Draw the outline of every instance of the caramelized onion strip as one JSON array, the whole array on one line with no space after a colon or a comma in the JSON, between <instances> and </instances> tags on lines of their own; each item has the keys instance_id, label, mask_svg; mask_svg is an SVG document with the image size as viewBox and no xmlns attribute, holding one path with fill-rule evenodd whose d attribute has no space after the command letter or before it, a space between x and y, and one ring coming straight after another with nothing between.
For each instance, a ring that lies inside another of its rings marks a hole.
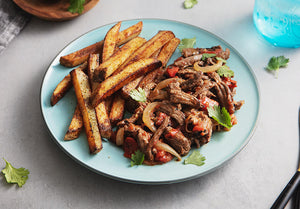
<instances>
[{"instance_id":1,"label":"caramelized onion strip","mask_svg":"<svg viewBox=\"0 0 300 209\"><path fill-rule=\"evenodd\" d=\"M154 133L156 131L156 127L155 127L154 123L151 118L157 106L160 105L160 102L153 102L149 104L148 104L144 110L143 113L142 119L145 125Z\"/></svg>"},{"instance_id":2,"label":"caramelized onion strip","mask_svg":"<svg viewBox=\"0 0 300 209\"><path fill-rule=\"evenodd\" d=\"M177 156L178 161L181 161L181 156L169 145L160 141L157 141L157 143L155 145L156 148L160 150L163 150L175 156L176 158Z\"/></svg>"},{"instance_id":3,"label":"caramelized onion strip","mask_svg":"<svg viewBox=\"0 0 300 209\"><path fill-rule=\"evenodd\" d=\"M194 65L194 69L197 71L201 71L205 73L209 72L213 72L217 71L222 65L224 63L220 60L218 60L216 64L210 66L200 67L198 64L198 62L195 62Z\"/></svg>"}]
</instances>

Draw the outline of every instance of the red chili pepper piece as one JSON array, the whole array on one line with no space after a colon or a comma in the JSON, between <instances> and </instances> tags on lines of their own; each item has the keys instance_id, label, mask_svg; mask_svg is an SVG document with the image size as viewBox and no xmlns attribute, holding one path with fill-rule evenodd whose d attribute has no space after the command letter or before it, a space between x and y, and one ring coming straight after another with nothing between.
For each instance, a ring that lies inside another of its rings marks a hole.
<instances>
[{"instance_id":1,"label":"red chili pepper piece","mask_svg":"<svg viewBox=\"0 0 300 209\"><path fill-rule=\"evenodd\" d=\"M167 69L168 76L172 78L175 77L179 69L178 67L174 66L169 66Z\"/></svg>"},{"instance_id":2,"label":"red chili pepper piece","mask_svg":"<svg viewBox=\"0 0 300 209\"><path fill-rule=\"evenodd\" d=\"M123 147L124 151L124 156L128 158L131 158L131 155L135 153L134 152L138 150L138 145L134 138L130 137L126 137L124 141Z\"/></svg>"},{"instance_id":3,"label":"red chili pepper piece","mask_svg":"<svg viewBox=\"0 0 300 209\"><path fill-rule=\"evenodd\" d=\"M170 161L171 159L172 161L173 156L169 153L163 150L158 150L158 151L155 156L155 161L165 163Z\"/></svg>"}]
</instances>

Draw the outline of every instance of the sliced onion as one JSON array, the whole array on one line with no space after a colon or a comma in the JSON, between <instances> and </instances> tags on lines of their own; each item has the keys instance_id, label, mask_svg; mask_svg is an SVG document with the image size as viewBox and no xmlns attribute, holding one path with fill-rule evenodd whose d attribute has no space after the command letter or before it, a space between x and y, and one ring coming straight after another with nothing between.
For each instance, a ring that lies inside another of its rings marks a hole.
<instances>
[{"instance_id":1,"label":"sliced onion","mask_svg":"<svg viewBox=\"0 0 300 209\"><path fill-rule=\"evenodd\" d=\"M122 128L119 128L116 134L116 145L119 146L123 145L124 139L124 127L120 127Z\"/></svg>"},{"instance_id":2,"label":"sliced onion","mask_svg":"<svg viewBox=\"0 0 300 209\"><path fill-rule=\"evenodd\" d=\"M154 112L156 107L161 103L159 102L154 102L149 104L148 104L144 110L143 113L142 119L145 125L153 132L157 131L156 130L156 128L153 121L152 122L151 118Z\"/></svg>"},{"instance_id":3,"label":"sliced onion","mask_svg":"<svg viewBox=\"0 0 300 209\"><path fill-rule=\"evenodd\" d=\"M155 145L156 148L162 150L163 150L175 156L176 158L177 156L178 161L181 161L181 157L172 147L167 144L160 141L157 141L157 143Z\"/></svg>"},{"instance_id":4,"label":"sliced onion","mask_svg":"<svg viewBox=\"0 0 300 209\"><path fill-rule=\"evenodd\" d=\"M220 60L218 60L216 64L210 66L200 67L198 64L198 62L195 62L194 65L194 69L197 71L201 71L205 73L208 72L213 72L217 71L222 65L224 63Z\"/></svg>"},{"instance_id":5,"label":"sliced onion","mask_svg":"<svg viewBox=\"0 0 300 209\"><path fill-rule=\"evenodd\" d=\"M179 81L177 82L181 83L185 80L180 78L174 77L176 78L172 78L166 79L157 84L156 88L153 90L155 91L165 88L171 83Z\"/></svg>"}]
</instances>

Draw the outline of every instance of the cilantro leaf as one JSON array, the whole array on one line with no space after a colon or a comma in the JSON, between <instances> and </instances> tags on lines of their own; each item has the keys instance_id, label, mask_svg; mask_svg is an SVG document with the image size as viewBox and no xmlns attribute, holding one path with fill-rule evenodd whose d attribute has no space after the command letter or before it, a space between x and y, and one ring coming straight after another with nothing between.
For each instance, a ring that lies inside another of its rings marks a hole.
<instances>
[{"instance_id":1,"label":"cilantro leaf","mask_svg":"<svg viewBox=\"0 0 300 209\"><path fill-rule=\"evenodd\" d=\"M84 6L83 6L85 2L85 0L70 0L70 5L68 9L69 12L73 13L77 13L81 14L83 12L84 8Z\"/></svg>"},{"instance_id":2,"label":"cilantro leaf","mask_svg":"<svg viewBox=\"0 0 300 209\"><path fill-rule=\"evenodd\" d=\"M231 121L231 117L229 113L228 112L225 107L222 107L222 109L220 109L220 106L210 106L207 108L209 117L211 117L218 122L218 123L227 128L231 128L232 126Z\"/></svg>"},{"instance_id":3,"label":"cilantro leaf","mask_svg":"<svg viewBox=\"0 0 300 209\"><path fill-rule=\"evenodd\" d=\"M4 159L5 163L6 161L6 166L2 171L2 172L4 175L7 182L8 183L17 183L19 187L22 187L26 182L26 181L28 178L29 171L27 169L20 167L22 168L15 168L8 162Z\"/></svg>"},{"instance_id":4,"label":"cilantro leaf","mask_svg":"<svg viewBox=\"0 0 300 209\"><path fill-rule=\"evenodd\" d=\"M185 9L189 9L194 7L194 5L195 5L199 2L196 0L185 0L184 3L184 7Z\"/></svg>"},{"instance_id":5,"label":"cilantro leaf","mask_svg":"<svg viewBox=\"0 0 300 209\"><path fill-rule=\"evenodd\" d=\"M187 158L184 160L184 164L193 164L199 166L201 166L205 164L204 162L206 159L201 153L200 155L200 151L193 151L191 155Z\"/></svg>"},{"instance_id":6,"label":"cilantro leaf","mask_svg":"<svg viewBox=\"0 0 300 209\"><path fill-rule=\"evenodd\" d=\"M196 37L192 38L187 38L181 39L180 43L178 47L181 52L183 50L181 49L188 48L193 48L194 44L195 46L196 41Z\"/></svg>"},{"instance_id":7,"label":"cilantro leaf","mask_svg":"<svg viewBox=\"0 0 300 209\"><path fill-rule=\"evenodd\" d=\"M129 96L130 94L130 97L136 101L141 102L146 102L147 99L145 91L140 86L137 90L135 89L131 90Z\"/></svg>"},{"instance_id":8,"label":"cilantro leaf","mask_svg":"<svg viewBox=\"0 0 300 209\"><path fill-rule=\"evenodd\" d=\"M217 70L217 73L221 76L226 77L230 77L228 78L233 77L234 77L234 72L226 65L222 66Z\"/></svg>"},{"instance_id":9,"label":"cilantro leaf","mask_svg":"<svg viewBox=\"0 0 300 209\"><path fill-rule=\"evenodd\" d=\"M279 67L280 68L286 67L289 61L289 59L284 57L285 56L280 56L276 57L274 56L272 57L271 57L268 63L268 66L265 68L269 71L271 71L275 73L275 77L277 78L278 76Z\"/></svg>"},{"instance_id":10,"label":"cilantro leaf","mask_svg":"<svg viewBox=\"0 0 300 209\"><path fill-rule=\"evenodd\" d=\"M145 157L144 152L143 154L140 150L136 150L138 151L135 151L135 153L131 155L131 167L135 165L142 165L142 164L144 160L144 155Z\"/></svg>"},{"instance_id":11,"label":"cilantro leaf","mask_svg":"<svg viewBox=\"0 0 300 209\"><path fill-rule=\"evenodd\" d=\"M208 58L214 57L217 55L215 54L207 53L203 53L202 56L202 58L200 59L204 60Z\"/></svg>"},{"instance_id":12,"label":"cilantro leaf","mask_svg":"<svg viewBox=\"0 0 300 209\"><path fill-rule=\"evenodd\" d=\"M220 57L216 57L216 59L221 61L226 64L228 62L226 60Z\"/></svg>"}]
</instances>

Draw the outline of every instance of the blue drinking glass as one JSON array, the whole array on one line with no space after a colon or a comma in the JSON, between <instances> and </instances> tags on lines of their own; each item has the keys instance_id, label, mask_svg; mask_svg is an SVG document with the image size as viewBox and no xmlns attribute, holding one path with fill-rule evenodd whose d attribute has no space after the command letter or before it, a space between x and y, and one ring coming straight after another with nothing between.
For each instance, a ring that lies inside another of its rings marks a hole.
<instances>
[{"instance_id":1,"label":"blue drinking glass","mask_svg":"<svg viewBox=\"0 0 300 209\"><path fill-rule=\"evenodd\" d=\"M295 48L300 47L300 0L256 0L254 9L253 14L253 18L255 26L257 30L265 39L271 43L276 46L285 47L293 47Z\"/></svg>"}]
</instances>

